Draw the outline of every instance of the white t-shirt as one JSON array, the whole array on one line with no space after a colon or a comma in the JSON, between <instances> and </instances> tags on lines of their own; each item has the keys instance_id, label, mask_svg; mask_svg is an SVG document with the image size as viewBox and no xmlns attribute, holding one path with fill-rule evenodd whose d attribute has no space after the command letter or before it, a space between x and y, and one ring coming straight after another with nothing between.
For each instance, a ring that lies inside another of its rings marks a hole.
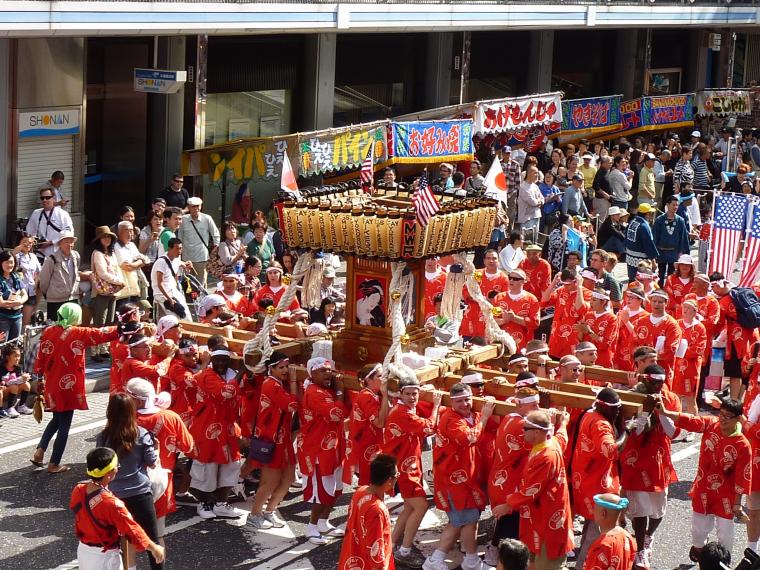
<instances>
[{"instance_id":1,"label":"white t-shirt","mask_svg":"<svg viewBox=\"0 0 760 570\"><path fill-rule=\"evenodd\" d=\"M167 300L159 287L158 272L162 273L161 285L163 286L164 290L177 300L184 302L184 295L179 289L175 275L179 276L179 272L183 263L179 257L175 259L171 262L171 266L174 271L174 276L167 262L168 257L159 257L153 265L151 271L151 285L153 289L154 298L161 303Z\"/></svg>"}]
</instances>

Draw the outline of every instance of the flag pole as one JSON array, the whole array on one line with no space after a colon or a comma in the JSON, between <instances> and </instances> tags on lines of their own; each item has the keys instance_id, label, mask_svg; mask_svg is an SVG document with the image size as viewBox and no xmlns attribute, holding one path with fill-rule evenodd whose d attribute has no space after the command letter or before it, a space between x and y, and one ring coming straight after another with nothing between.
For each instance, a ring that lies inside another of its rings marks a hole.
<instances>
[{"instance_id":1,"label":"flag pole","mask_svg":"<svg viewBox=\"0 0 760 570\"><path fill-rule=\"evenodd\" d=\"M717 200L721 193L718 189L713 193L713 198L711 210L711 218L710 223L712 224L712 228L708 236L708 247L706 263L706 269L709 274L710 270L710 262L712 255L714 245L713 234L715 223L715 209Z\"/></svg>"}]
</instances>

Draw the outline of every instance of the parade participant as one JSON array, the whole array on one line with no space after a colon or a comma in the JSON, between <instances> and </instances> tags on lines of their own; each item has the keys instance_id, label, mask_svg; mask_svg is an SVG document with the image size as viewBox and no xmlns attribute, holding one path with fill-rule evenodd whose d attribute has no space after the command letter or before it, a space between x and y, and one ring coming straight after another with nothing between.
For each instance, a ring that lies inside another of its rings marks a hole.
<instances>
[{"instance_id":1,"label":"parade participant","mask_svg":"<svg viewBox=\"0 0 760 570\"><path fill-rule=\"evenodd\" d=\"M634 392L651 395L637 418L632 431L620 456L621 474L621 484L630 503L626 514L632 521L637 544L635 565L644 568L651 568L650 559L652 555L653 537L666 512L668 489L671 482L677 480L671 457L671 442L676 432L674 424L664 416L653 413L655 404L659 403L670 411L680 412L681 408L678 396L669 390L665 383L665 370L657 364L649 364L639 376L640 382L633 388Z\"/></svg>"},{"instance_id":2,"label":"parade participant","mask_svg":"<svg viewBox=\"0 0 760 570\"><path fill-rule=\"evenodd\" d=\"M536 375L543 377L549 377L548 367L549 357L549 349L547 343L542 340L535 339L528 342L525 348L525 355L530 359L535 359L537 363Z\"/></svg>"},{"instance_id":3,"label":"parade participant","mask_svg":"<svg viewBox=\"0 0 760 570\"><path fill-rule=\"evenodd\" d=\"M488 482L488 478L493 462L497 432L501 422L501 417L492 414L484 428L476 447L476 460L477 466L475 474L479 484L484 491L487 491ZM482 373L474 371L475 372L464 372L460 381L470 388L474 397L485 397L485 380ZM493 378L491 382L499 382L499 379Z\"/></svg>"},{"instance_id":4,"label":"parade participant","mask_svg":"<svg viewBox=\"0 0 760 570\"><path fill-rule=\"evenodd\" d=\"M675 270L675 265L680 259L680 255L690 255L689 236L685 221L676 212L679 204L678 196L674 195L665 200L665 213L658 216L652 227L653 240L659 254L657 258L657 264L659 271L659 285L663 287L667 276Z\"/></svg>"},{"instance_id":5,"label":"parade participant","mask_svg":"<svg viewBox=\"0 0 760 570\"><path fill-rule=\"evenodd\" d=\"M182 337L184 332L181 326L179 319L174 315L166 315L160 318L157 323L155 336L158 341L162 343L170 342L177 344Z\"/></svg>"},{"instance_id":6,"label":"parade participant","mask_svg":"<svg viewBox=\"0 0 760 570\"><path fill-rule=\"evenodd\" d=\"M752 400L747 402L745 398L745 407L747 419L743 427L752 450L752 481L747 503L749 519L747 523L747 546L757 553L760 536L760 400L754 395ZM753 364L753 373L757 374L758 365Z\"/></svg>"},{"instance_id":7,"label":"parade participant","mask_svg":"<svg viewBox=\"0 0 760 570\"><path fill-rule=\"evenodd\" d=\"M151 350L151 338L138 333L131 337L128 344L130 353L129 357L123 361L119 386L114 389L112 384L112 392L121 391L126 383L132 378L144 378L150 381L157 393L161 391L163 379L168 372L170 364L176 350L176 346L172 346L167 356L156 364L150 364Z\"/></svg>"},{"instance_id":8,"label":"parade participant","mask_svg":"<svg viewBox=\"0 0 760 570\"><path fill-rule=\"evenodd\" d=\"M625 305L618 314L618 339L613 359L616 368L626 371L634 371L634 363L632 357L635 348L641 345L637 333L642 323L648 319L649 313L641 307L646 299L642 287L629 287L624 294Z\"/></svg>"},{"instance_id":9,"label":"parade participant","mask_svg":"<svg viewBox=\"0 0 760 570\"><path fill-rule=\"evenodd\" d=\"M563 449L567 442L566 425L567 415L563 413L556 414L554 422L546 411L533 411L526 416L523 427L524 439L531 450L518 488L506 498L506 503L492 508L493 515L498 518L517 510L521 513L520 528L520 538L530 551L530 559L535 570L558 570L564 566L567 553L573 550L572 520L568 485L563 457ZM556 428L556 435L552 435L553 428Z\"/></svg>"},{"instance_id":10,"label":"parade participant","mask_svg":"<svg viewBox=\"0 0 760 570\"><path fill-rule=\"evenodd\" d=\"M433 468L435 484L435 497L436 507L447 512L448 520L434 552L423 563L423 570L449 570L444 558L459 538L464 555L461 565L462 570L481 569L481 561L477 553L477 527L480 513L486 506L486 496L478 484L476 473L476 446L494 409L493 398L487 397L481 413L472 410L472 390L464 383L456 383L449 391L451 406L442 412L438 422L433 453Z\"/></svg>"},{"instance_id":11,"label":"parade participant","mask_svg":"<svg viewBox=\"0 0 760 570\"><path fill-rule=\"evenodd\" d=\"M296 439L297 457L304 482L303 501L312 504L309 523L306 529L306 538L313 544L327 544L327 539L322 535L343 536L344 531L329 523L329 515L336 501L342 493L342 464L346 450L345 435L343 423L348 414L342 387L335 382L332 361L322 357L316 357L309 360L306 366L310 382L304 391L300 413L301 427Z\"/></svg>"},{"instance_id":12,"label":"parade participant","mask_svg":"<svg viewBox=\"0 0 760 570\"><path fill-rule=\"evenodd\" d=\"M529 371L529 360L523 351L519 351L509 357L507 372L509 373L518 374Z\"/></svg>"},{"instance_id":13,"label":"parade participant","mask_svg":"<svg viewBox=\"0 0 760 570\"><path fill-rule=\"evenodd\" d=\"M612 388L603 388L597 395L593 407L581 416L577 430L578 436L575 442L572 458L568 465L568 473L571 478L573 498L574 513L585 518L577 565L582 568L590 545L597 539L600 533L598 524L594 520L594 507L593 498L599 491L616 493L620 493L619 464L619 454L625 443L627 434L623 427L623 417L620 412L622 404L617 393Z\"/></svg>"},{"instance_id":14,"label":"parade participant","mask_svg":"<svg viewBox=\"0 0 760 570\"><path fill-rule=\"evenodd\" d=\"M205 369L210 361L210 354L207 350L199 354L198 347L196 341L191 339L181 339L177 346L177 358L172 360L166 378L171 397L170 409L181 417L185 424L189 425L193 410L197 402L197 388L194 375L202 369Z\"/></svg>"},{"instance_id":15,"label":"parade participant","mask_svg":"<svg viewBox=\"0 0 760 570\"><path fill-rule=\"evenodd\" d=\"M558 360L567 354L571 354L577 341L577 336L574 332L574 327L588 309L592 292L582 285L584 279L581 275L576 276L572 270L566 268L555 277L550 288L543 292L541 302L543 306L553 306L555 310L549 340L549 353L553 359Z\"/></svg>"},{"instance_id":16,"label":"parade participant","mask_svg":"<svg viewBox=\"0 0 760 570\"><path fill-rule=\"evenodd\" d=\"M649 260L653 262L658 258L660 254L654 242L650 225L651 220L656 209L649 204L644 203L639 205L636 216L630 221L626 230L625 249L629 282L634 281L638 268L638 263L643 260Z\"/></svg>"},{"instance_id":17,"label":"parade participant","mask_svg":"<svg viewBox=\"0 0 760 570\"><path fill-rule=\"evenodd\" d=\"M299 407L299 385L289 373L289 359L285 354L275 350L266 361L268 377L262 382L260 408L252 429L253 438L274 443L274 449L271 457L258 459L249 458L247 467L261 469L261 479L251 509L251 515L248 522L256 529L281 528L286 524L274 514L295 478L295 461L291 433L293 418ZM289 390L284 387L289 382Z\"/></svg>"},{"instance_id":18,"label":"parade participant","mask_svg":"<svg viewBox=\"0 0 760 570\"><path fill-rule=\"evenodd\" d=\"M528 570L530 557L530 552L525 544L516 539L503 539L498 546L498 558L496 570Z\"/></svg>"},{"instance_id":19,"label":"parade participant","mask_svg":"<svg viewBox=\"0 0 760 570\"><path fill-rule=\"evenodd\" d=\"M707 334L704 326L698 319L698 308L696 300L688 299L681 303L683 318L678 321L682 336L675 363L675 369L672 387L673 392L680 396L683 409L687 414L698 415L696 396L705 348L707 344Z\"/></svg>"},{"instance_id":20,"label":"parade participant","mask_svg":"<svg viewBox=\"0 0 760 570\"><path fill-rule=\"evenodd\" d=\"M578 358L573 355L566 355L559 360L559 365L557 369L556 380L561 383L574 382L580 382L584 367Z\"/></svg>"},{"instance_id":21,"label":"parade participant","mask_svg":"<svg viewBox=\"0 0 760 570\"><path fill-rule=\"evenodd\" d=\"M587 341L582 341L577 344L574 350L574 355L584 367L592 366L596 365L598 357L598 350L594 343Z\"/></svg>"},{"instance_id":22,"label":"parade participant","mask_svg":"<svg viewBox=\"0 0 760 570\"><path fill-rule=\"evenodd\" d=\"M391 524L390 514L384 500L386 495L393 495L395 484L400 474L396 466L395 458L387 455L377 455L369 465L369 485L361 487L354 493L348 511L348 520L346 526L346 536L343 540L337 568L341 570L352 570L356 568L363 568L379 570L390 570L394 568L392 555Z\"/></svg>"},{"instance_id":23,"label":"parade participant","mask_svg":"<svg viewBox=\"0 0 760 570\"><path fill-rule=\"evenodd\" d=\"M702 402L702 388L709 369L712 353L713 340L718 332L718 323L720 319L720 306L718 300L714 295L710 294L710 279L706 274L700 273L694 276L691 292L686 297L686 299L694 299L697 303L699 317L706 330L707 341L702 361L702 369L700 375L700 381L697 393L697 398L698 402Z\"/></svg>"},{"instance_id":24,"label":"parade participant","mask_svg":"<svg viewBox=\"0 0 760 570\"><path fill-rule=\"evenodd\" d=\"M680 255L675 265L675 272L666 278L663 289L669 294L668 313L679 319L681 316L681 304L688 294L690 294L694 280L695 274L692 256L689 253Z\"/></svg>"},{"instance_id":25,"label":"parade participant","mask_svg":"<svg viewBox=\"0 0 760 570\"><path fill-rule=\"evenodd\" d=\"M425 260L425 282L424 289L425 299L424 312L426 319L433 315L438 315L435 306L434 297L438 294L442 294L445 286L447 273L442 270L438 262L438 257L432 257Z\"/></svg>"},{"instance_id":26,"label":"parade participant","mask_svg":"<svg viewBox=\"0 0 760 570\"><path fill-rule=\"evenodd\" d=\"M195 375L198 405L194 409L189 429L196 444L196 451L190 471L192 492L200 501L197 510L198 516L205 519L218 517L229 518L239 518L246 513L228 504L229 493L238 480L240 457L239 447L240 429L238 424L240 403L238 383L233 372L229 369L231 354L226 345L217 346L210 354L210 366Z\"/></svg>"},{"instance_id":27,"label":"parade participant","mask_svg":"<svg viewBox=\"0 0 760 570\"><path fill-rule=\"evenodd\" d=\"M165 516L177 510L174 495L174 469L176 465L178 453L190 454L194 447L194 440L179 415L170 410L159 408L156 404L156 395L153 385L147 380L140 378L133 378L128 381L125 387L126 393L134 400L137 411L137 424L151 433L156 439L161 468L168 470L168 480L166 488L161 498L154 498L157 521L158 535L161 539L166 535L165 522Z\"/></svg>"},{"instance_id":28,"label":"parade participant","mask_svg":"<svg viewBox=\"0 0 760 570\"><path fill-rule=\"evenodd\" d=\"M536 297L523 289L527 279L525 272L520 269L513 269L508 276L508 290L498 293L491 303L496 307L500 307L502 311L500 316L494 318L501 328L512 336L519 350L523 349L529 340L533 339L534 334L540 323L540 305Z\"/></svg>"},{"instance_id":29,"label":"parade participant","mask_svg":"<svg viewBox=\"0 0 760 570\"><path fill-rule=\"evenodd\" d=\"M729 376L730 394L731 398L738 399L744 390L741 366L741 361L749 349L750 345L759 338L756 329L748 329L741 326L737 319L737 309L729 293L733 286L731 282L725 279L720 279L712 283L713 291L719 299L720 317L718 328L726 340L726 348L724 362L724 376Z\"/></svg>"},{"instance_id":30,"label":"parade participant","mask_svg":"<svg viewBox=\"0 0 760 570\"><path fill-rule=\"evenodd\" d=\"M359 485L363 486L369 484L370 476L370 463L374 457L380 453L383 445L383 432L389 409L387 384L382 378L382 363L371 363L363 366L357 374L358 378L363 384L363 389L354 397L348 429L348 441L349 450L347 454L344 469L344 482L350 484L352 480L352 474L356 473Z\"/></svg>"},{"instance_id":31,"label":"parade participant","mask_svg":"<svg viewBox=\"0 0 760 570\"><path fill-rule=\"evenodd\" d=\"M434 309L432 313L425 322L425 328L434 338L437 344L450 346L457 345L461 346L461 339L459 335L460 321L441 315L440 310L443 294L437 293L433 298Z\"/></svg>"},{"instance_id":32,"label":"parade participant","mask_svg":"<svg viewBox=\"0 0 760 570\"><path fill-rule=\"evenodd\" d=\"M610 298L609 292L598 286L592 293L590 301L590 310L583 315L581 322L575 325L579 342L587 341L592 343L596 348L598 355L596 359L598 365L608 368L613 368L612 355L617 341L618 331L618 319L609 308Z\"/></svg>"},{"instance_id":33,"label":"parade participant","mask_svg":"<svg viewBox=\"0 0 760 570\"><path fill-rule=\"evenodd\" d=\"M58 319L55 324L44 329L40 339L39 348L33 372L43 378L36 389L44 395L47 409L54 415L45 429L31 461L37 467L43 467L44 454L53 436L57 434L47 471L51 473L67 472L71 467L60 463L65 449L71 424L75 410L88 410L85 388L85 352L87 348L116 339L118 335L117 327L104 327L100 329L80 326L82 315L81 307L73 303L66 303L58 309Z\"/></svg>"},{"instance_id":34,"label":"parade participant","mask_svg":"<svg viewBox=\"0 0 760 570\"><path fill-rule=\"evenodd\" d=\"M398 391L400 395L398 402L390 411L387 418L384 433L383 453L395 457L399 473L397 485L403 500L403 508L396 521L392 535L392 543L401 545L393 552L398 562L417 567L425 560L425 556L414 546L414 539L425 513L429 507L422 481L422 469L421 442L423 438L434 433L441 401L441 392L435 392L431 417L426 419L419 415L417 409L421 387L418 380L414 378L400 378Z\"/></svg>"},{"instance_id":35,"label":"parade participant","mask_svg":"<svg viewBox=\"0 0 760 570\"><path fill-rule=\"evenodd\" d=\"M668 296L664 290L658 289L650 296L651 313L648 318L640 321L636 329L636 335L639 345L654 346L658 354L659 361L666 371L669 385L672 383L675 360L675 355L681 341L682 333L677 321L671 316L666 313L665 308L668 302Z\"/></svg>"},{"instance_id":36,"label":"parade participant","mask_svg":"<svg viewBox=\"0 0 760 570\"><path fill-rule=\"evenodd\" d=\"M266 283L255 293L253 303L260 310L262 300L266 299L270 300L276 309L287 287L282 282L283 268L277 261L272 261L266 271ZM294 297L289 307L280 313L278 318L284 320L289 319L291 312L301 308L297 298Z\"/></svg>"},{"instance_id":37,"label":"parade participant","mask_svg":"<svg viewBox=\"0 0 760 570\"><path fill-rule=\"evenodd\" d=\"M476 272L475 278L480 280L479 286L483 295L488 297L493 290L496 294L509 289L509 283L507 275L499 269L498 253L493 249L486 251L484 260L485 266L484 270ZM460 334L467 340L473 337L483 337L485 333L485 326L479 305L469 294L465 288L464 298L467 305L460 328Z\"/></svg>"},{"instance_id":38,"label":"parade participant","mask_svg":"<svg viewBox=\"0 0 760 570\"><path fill-rule=\"evenodd\" d=\"M613 493L605 493L593 496L594 506L594 518L600 526L600 535L589 549L584 568L590 570L602 568L606 570L629 570L635 565L634 556L636 549L633 537L623 528L619 524L622 512L629 506L629 500Z\"/></svg>"},{"instance_id":39,"label":"parade participant","mask_svg":"<svg viewBox=\"0 0 760 570\"><path fill-rule=\"evenodd\" d=\"M131 302L121 306L117 311L118 315L117 318L122 324L122 333L119 338L109 343L109 350L111 358L109 393L114 393L120 390L122 385L121 375L124 362L129 356L129 342L134 335L143 333L144 325L139 320L139 308Z\"/></svg>"},{"instance_id":40,"label":"parade participant","mask_svg":"<svg viewBox=\"0 0 760 570\"><path fill-rule=\"evenodd\" d=\"M724 399L721 404L718 416L696 416L671 412L661 407L657 411L673 420L678 428L703 434L699 457L697 476L689 493L692 499L692 546L689 552L690 559L696 563L713 527L717 527L717 538L722 545L731 550L734 532L734 517L743 517L742 495L750 493L752 482L752 449L741 429L742 405L738 400Z\"/></svg>"},{"instance_id":41,"label":"parade participant","mask_svg":"<svg viewBox=\"0 0 760 570\"><path fill-rule=\"evenodd\" d=\"M524 418L531 412L539 410L539 397L537 389L529 387L515 388L514 402L517 410L503 419L496 434L493 464L489 473L488 486L488 497L492 508L506 503L507 497L516 492L520 485L521 480L532 446L525 441ZM520 513L515 511L501 517L497 521L491 541L486 547L485 563L494 567L497 562L498 543L505 538L516 539L520 537Z\"/></svg>"},{"instance_id":42,"label":"parade participant","mask_svg":"<svg viewBox=\"0 0 760 570\"><path fill-rule=\"evenodd\" d=\"M109 570L121 568L120 536L135 546L138 551L148 551L157 563L163 563L165 554L164 548L150 539L142 528L134 519L122 501L114 496L108 488L118 472L118 457L112 449L99 446L88 453L86 459L87 474L91 480L78 483L72 491L69 507L74 513L75 532L79 541L77 552L77 565L82 570Z\"/></svg>"},{"instance_id":43,"label":"parade participant","mask_svg":"<svg viewBox=\"0 0 760 570\"><path fill-rule=\"evenodd\" d=\"M256 307L247 297L237 290L241 283L241 276L237 274L225 274L222 276L221 289L217 286L217 294L225 300L227 308L235 314L245 317L251 317L256 311Z\"/></svg>"},{"instance_id":44,"label":"parade participant","mask_svg":"<svg viewBox=\"0 0 760 570\"><path fill-rule=\"evenodd\" d=\"M526 275L526 280L524 286L526 291L534 295L537 299L541 298L543 292L551 286L551 266L547 260L541 257L542 247L536 244L530 244L525 248L526 258L518 266Z\"/></svg>"},{"instance_id":45,"label":"parade participant","mask_svg":"<svg viewBox=\"0 0 760 570\"><path fill-rule=\"evenodd\" d=\"M660 288L657 282L657 277L651 268L651 264L647 261L644 261L639 264L636 275L636 281L629 283L628 288L638 286L643 290L645 298L644 307L647 311L651 310L651 307L649 303L649 297L654 291Z\"/></svg>"}]
</instances>

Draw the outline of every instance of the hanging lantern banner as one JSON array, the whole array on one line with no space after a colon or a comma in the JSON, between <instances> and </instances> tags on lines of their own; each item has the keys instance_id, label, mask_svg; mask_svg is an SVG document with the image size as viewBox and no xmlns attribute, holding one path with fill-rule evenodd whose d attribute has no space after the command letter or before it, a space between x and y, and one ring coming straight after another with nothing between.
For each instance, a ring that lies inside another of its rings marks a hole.
<instances>
[{"instance_id":1,"label":"hanging lantern banner","mask_svg":"<svg viewBox=\"0 0 760 570\"><path fill-rule=\"evenodd\" d=\"M621 121L620 108L622 100L622 94L612 96L562 101L562 140L573 137L578 138L602 131L615 130L621 128Z\"/></svg>"},{"instance_id":2,"label":"hanging lantern banner","mask_svg":"<svg viewBox=\"0 0 760 570\"><path fill-rule=\"evenodd\" d=\"M739 90L719 89L717 90L705 90L697 91L695 95L696 114L702 116L748 115L752 112L752 99L748 90Z\"/></svg>"},{"instance_id":3,"label":"hanging lantern banner","mask_svg":"<svg viewBox=\"0 0 760 570\"><path fill-rule=\"evenodd\" d=\"M370 147L374 145L374 158L375 164L387 162L388 157L386 139L386 124L378 126L362 125L345 130L329 131L323 134L316 133L312 136L306 135L299 135L300 147L299 175L306 176L360 167L370 151Z\"/></svg>"},{"instance_id":4,"label":"hanging lantern banner","mask_svg":"<svg viewBox=\"0 0 760 570\"><path fill-rule=\"evenodd\" d=\"M475 131L481 134L517 131L536 126L542 126L553 123L562 124L562 115L561 92L537 95L494 101L477 102L475 122Z\"/></svg>"},{"instance_id":5,"label":"hanging lantern banner","mask_svg":"<svg viewBox=\"0 0 760 570\"><path fill-rule=\"evenodd\" d=\"M472 130L472 119L463 120L411 122L392 122L392 160L396 163L425 163L440 160L456 161L473 159Z\"/></svg>"}]
</instances>

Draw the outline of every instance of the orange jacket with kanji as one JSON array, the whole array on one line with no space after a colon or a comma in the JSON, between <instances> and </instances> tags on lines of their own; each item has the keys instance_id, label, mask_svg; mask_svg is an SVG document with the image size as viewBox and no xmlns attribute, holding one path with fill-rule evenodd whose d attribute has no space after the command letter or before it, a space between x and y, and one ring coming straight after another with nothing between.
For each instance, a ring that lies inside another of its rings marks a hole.
<instances>
[{"instance_id":1,"label":"orange jacket with kanji","mask_svg":"<svg viewBox=\"0 0 760 570\"><path fill-rule=\"evenodd\" d=\"M516 491L519 486L531 448L529 444L525 442L523 429L524 417L514 412L503 419L497 433L493 465L491 469L488 484L488 496L492 507L505 503L508 496Z\"/></svg>"},{"instance_id":2,"label":"orange jacket with kanji","mask_svg":"<svg viewBox=\"0 0 760 570\"><path fill-rule=\"evenodd\" d=\"M512 336L519 350L523 349L531 339L533 340L535 331L540 324L540 304L537 298L531 293L524 291L519 295L517 299L513 299L508 291L502 291L492 300L492 304L501 308L505 312L512 311L515 315L524 319L526 324L520 325L513 321L507 322L500 327Z\"/></svg>"},{"instance_id":3,"label":"orange jacket with kanji","mask_svg":"<svg viewBox=\"0 0 760 570\"><path fill-rule=\"evenodd\" d=\"M121 387L125 387L128 381L133 378L142 378L148 380L153 386L157 394L162 390L162 377L159 371L158 365L139 360L130 356L124 360L121 371Z\"/></svg>"},{"instance_id":4,"label":"orange jacket with kanji","mask_svg":"<svg viewBox=\"0 0 760 570\"><path fill-rule=\"evenodd\" d=\"M566 442L565 427L558 429L557 436L550 437L547 441L533 447L528 457L518 489L506 498L506 503L515 510L520 509L520 539L533 554L540 554L543 545L546 549L546 556L550 559L556 559L565 555L573 549L573 531L569 492L562 447Z\"/></svg>"},{"instance_id":5,"label":"orange jacket with kanji","mask_svg":"<svg viewBox=\"0 0 760 570\"><path fill-rule=\"evenodd\" d=\"M523 270L526 274L526 280L524 286L525 290L534 295L537 299L541 298L544 291L550 288L551 284L551 266L547 260L539 258L537 263L533 264L526 258L519 263L519 268Z\"/></svg>"},{"instance_id":6,"label":"orange jacket with kanji","mask_svg":"<svg viewBox=\"0 0 760 570\"><path fill-rule=\"evenodd\" d=\"M737 320L737 313L735 304L728 293L719 300L720 314L720 319L718 325L718 331L725 328L727 335L726 352L725 357L727 360L731 358L743 358L752 342L758 340L758 333L756 329L747 329L741 326Z\"/></svg>"},{"instance_id":7,"label":"orange jacket with kanji","mask_svg":"<svg viewBox=\"0 0 760 570\"><path fill-rule=\"evenodd\" d=\"M677 319L681 319L681 304L691 292L693 281L692 277L684 284L681 279L675 273L668 276L665 281L663 289L668 293L668 302L666 308L667 312L672 315Z\"/></svg>"},{"instance_id":8,"label":"orange jacket with kanji","mask_svg":"<svg viewBox=\"0 0 760 570\"><path fill-rule=\"evenodd\" d=\"M426 273L424 287L424 296L425 300L424 307L424 314L425 320L431 316L436 315L435 306L433 299L437 293L443 293L445 286L447 273L439 269L433 278L428 278Z\"/></svg>"},{"instance_id":9,"label":"orange jacket with kanji","mask_svg":"<svg viewBox=\"0 0 760 570\"><path fill-rule=\"evenodd\" d=\"M192 415L192 412L197 402L197 388L195 382L195 378L196 370L189 368L181 361L175 360L171 365L168 371L167 377L171 398L171 402L170 409L179 415L186 424L188 424Z\"/></svg>"},{"instance_id":10,"label":"orange jacket with kanji","mask_svg":"<svg viewBox=\"0 0 760 570\"><path fill-rule=\"evenodd\" d=\"M253 436L275 444L275 449L271 461L265 466L278 469L294 464L294 455L291 437L292 421L299 408L299 401L296 395L289 393L278 379L270 376L262 382L259 411L254 421ZM251 464L255 466L262 466L259 462L251 460Z\"/></svg>"},{"instance_id":11,"label":"orange jacket with kanji","mask_svg":"<svg viewBox=\"0 0 760 570\"><path fill-rule=\"evenodd\" d=\"M348 518L345 535L343 539L337 569L341 570L391 570L395 569L391 533L391 521L389 511L383 500L370 491L368 487L360 487L353 495L348 511Z\"/></svg>"},{"instance_id":12,"label":"orange jacket with kanji","mask_svg":"<svg viewBox=\"0 0 760 570\"><path fill-rule=\"evenodd\" d=\"M203 463L228 464L240 458L239 447L240 429L238 424L239 416L239 391L236 381L225 382L224 378L209 367L195 375L198 402L194 410L189 428L195 442L197 451L196 459Z\"/></svg>"},{"instance_id":13,"label":"orange jacket with kanji","mask_svg":"<svg viewBox=\"0 0 760 570\"><path fill-rule=\"evenodd\" d=\"M118 335L116 326L97 328L74 326L65 328L59 325L46 327L41 335L38 352L33 371L39 375L44 375L44 395L47 409L54 412L88 409L85 390L85 356L87 348L116 339Z\"/></svg>"},{"instance_id":14,"label":"orange jacket with kanji","mask_svg":"<svg viewBox=\"0 0 760 570\"><path fill-rule=\"evenodd\" d=\"M702 318L702 323L706 330L707 338L707 342L703 356L703 362L708 362L711 357L712 345L714 338L719 333L720 310L718 299L711 295L703 297L699 297L694 293L687 294L684 300L696 300L698 308L698 313Z\"/></svg>"},{"instance_id":15,"label":"orange jacket with kanji","mask_svg":"<svg viewBox=\"0 0 760 570\"><path fill-rule=\"evenodd\" d=\"M549 341L549 354L554 357L560 358L571 353L578 341L577 333L574 327L589 309L589 304L592 294L590 290L583 288L583 303L580 308L576 309L575 305L577 297L577 290L571 290L566 286L562 286L553 292L547 305L554 307L554 314Z\"/></svg>"},{"instance_id":16,"label":"orange jacket with kanji","mask_svg":"<svg viewBox=\"0 0 760 570\"><path fill-rule=\"evenodd\" d=\"M623 528L617 526L611 530L599 536L589 548L585 561L583 570L629 570L633 569L634 559L637 551L635 539Z\"/></svg>"},{"instance_id":17,"label":"orange jacket with kanji","mask_svg":"<svg viewBox=\"0 0 760 570\"><path fill-rule=\"evenodd\" d=\"M682 342L686 340L687 348L683 357L676 357L672 389L678 395L690 396L696 394L703 361L703 357L707 343L707 335L704 325L696 320L687 326L683 320L678 321L682 334Z\"/></svg>"},{"instance_id":18,"label":"orange jacket with kanji","mask_svg":"<svg viewBox=\"0 0 760 570\"><path fill-rule=\"evenodd\" d=\"M396 458L399 475L398 483L403 496L411 492L422 488L421 439L433 431L434 425L430 419L421 417L416 410L400 402L391 408L387 417L384 430L384 443L381 451Z\"/></svg>"},{"instance_id":19,"label":"orange jacket with kanji","mask_svg":"<svg viewBox=\"0 0 760 570\"><path fill-rule=\"evenodd\" d=\"M635 332L639 326L640 322L648 319L650 313L643 309L637 313L630 317L630 324L633 326L634 332L630 331L620 318L620 312L618 315L618 338L613 357L615 368L625 371L631 371L635 370L633 356L635 349L641 346Z\"/></svg>"},{"instance_id":20,"label":"orange jacket with kanji","mask_svg":"<svg viewBox=\"0 0 760 570\"><path fill-rule=\"evenodd\" d=\"M486 504L485 494L480 486L476 470L479 466L476 456L476 446L482 434L482 428L479 412L473 412L467 419L449 407L440 412L433 451L433 471L435 483L435 501L438 508L448 512L453 507L458 510L470 508L484 509Z\"/></svg>"},{"instance_id":21,"label":"orange jacket with kanji","mask_svg":"<svg viewBox=\"0 0 760 570\"><path fill-rule=\"evenodd\" d=\"M638 346L646 346L657 347L657 341L658 337L664 337L664 344L662 350L658 352L658 361L665 370L667 378L667 382L672 382L675 359L675 354L682 337L682 333L677 321L671 316L667 314L660 318L650 314L648 318L637 321L635 329Z\"/></svg>"},{"instance_id":22,"label":"orange jacket with kanji","mask_svg":"<svg viewBox=\"0 0 760 570\"><path fill-rule=\"evenodd\" d=\"M485 332L485 323L479 305L470 295L465 286L463 293L463 297L467 305L460 328L460 335L469 337L476 336L483 336ZM508 289L508 277L503 271L499 270L494 274L490 274L483 270L480 273L482 278L479 284L480 289L484 297L488 298L488 293L495 290L497 294Z\"/></svg>"},{"instance_id":23,"label":"orange jacket with kanji","mask_svg":"<svg viewBox=\"0 0 760 570\"><path fill-rule=\"evenodd\" d=\"M119 392L123 391L123 385L121 373L124 362L129 356L129 348L127 344L122 342L117 339L109 342L109 351L111 358L109 393L113 394Z\"/></svg>"},{"instance_id":24,"label":"orange jacket with kanji","mask_svg":"<svg viewBox=\"0 0 760 570\"><path fill-rule=\"evenodd\" d=\"M365 387L357 395L352 406L348 428L347 453L347 465L358 466L360 484L369 484L369 464L381 451L383 443L383 427L377 427L374 423L381 413L381 400L379 395Z\"/></svg>"},{"instance_id":25,"label":"orange jacket with kanji","mask_svg":"<svg viewBox=\"0 0 760 570\"><path fill-rule=\"evenodd\" d=\"M218 294L222 296L225 300L227 308L234 313L248 317L254 314L258 307L251 301L249 301L247 296L237 291L235 291L232 295L228 296L222 291L218 291Z\"/></svg>"},{"instance_id":26,"label":"orange jacket with kanji","mask_svg":"<svg viewBox=\"0 0 760 570\"><path fill-rule=\"evenodd\" d=\"M592 310L588 310L583 317L582 321L597 335L601 338L593 338L589 335L583 335L583 340L590 342L597 348L597 356L596 365L608 368L613 368L613 354L618 338L618 318L610 311L605 311L599 314Z\"/></svg>"},{"instance_id":27,"label":"orange jacket with kanji","mask_svg":"<svg viewBox=\"0 0 760 570\"><path fill-rule=\"evenodd\" d=\"M348 414L348 407L342 402L336 399L334 391L311 382L304 392L301 404L301 425L296 441L299 466L302 473L309 474L314 473L316 464L319 463L321 472L325 474L332 473L342 464L345 454L345 432L343 428L343 423Z\"/></svg>"}]
</instances>

